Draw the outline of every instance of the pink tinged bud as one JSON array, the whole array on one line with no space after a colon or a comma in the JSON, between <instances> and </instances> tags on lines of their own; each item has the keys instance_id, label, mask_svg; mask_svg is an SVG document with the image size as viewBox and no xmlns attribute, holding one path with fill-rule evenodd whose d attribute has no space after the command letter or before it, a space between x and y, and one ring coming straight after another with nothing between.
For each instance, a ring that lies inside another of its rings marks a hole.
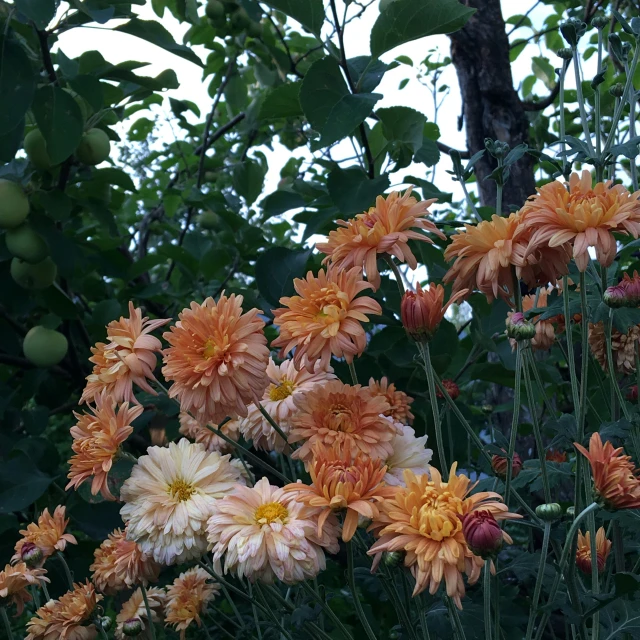
<instances>
[{"instance_id":1,"label":"pink tinged bud","mask_svg":"<svg viewBox=\"0 0 640 640\"><path fill-rule=\"evenodd\" d=\"M22 546L21 553L22 559L28 567L32 568L40 566L43 560L43 551L33 543L27 542Z\"/></svg>"},{"instance_id":2,"label":"pink tinged bud","mask_svg":"<svg viewBox=\"0 0 640 640\"><path fill-rule=\"evenodd\" d=\"M525 340L529 340L535 337L536 332L535 325L527 320L522 312L513 312L508 315L505 322L507 330L508 337L518 341Z\"/></svg>"},{"instance_id":3,"label":"pink tinged bud","mask_svg":"<svg viewBox=\"0 0 640 640\"><path fill-rule=\"evenodd\" d=\"M126 621L123 624L122 630L124 635L128 637L133 637L137 636L142 632L143 628L142 621L138 618L134 618Z\"/></svg>"},{"instance_id":4,"label":"pink tinged bud","mask_svg":"<svg viewBox=\"0 0 640 640\"><path fill-rule=\"evenodd\" d=\"M603 298L604 302L610 307L615 308L619 308L627 306L627 287L621 284L609 287L605 291Z\"/></svg>"},{"instance_id":5,"label":"pink tinged bud","mask_svg":"<svg viewBox=\"0 0 640 640\"><path fill-rule=\"evenodd\" d=\"M508 458L497 455L493 455L491 464L494 472L498 477L504 479L507 477L508 469ZM518 454L514 452L512 467L512 479L515 479L519 474L523 466L522 460Z\"/></svg>"},{"instance_id":6,"label":"pink tinged bud","mask_svg":"<svg viewBox=\"0 0 640 640\"><path fill-rule=\"evenodd\" d=\"M498 553L502 546L503 540L503 533L498 523L490 511L482 510L470 512L464 517L462 530L465 539L469 547L474 554L484 558L494 557Z\"/></svg>"},{"instance_id":7,"label":"pink tinged bud","mask_svg":"<svg viewBox=\"0 0 640 640\"><path fill-rule=\"evenodd\" d=\"M638 386L636 385L632 385L627 391L626 397L628 401L637 402L638 398Z\"/></svg>"}]
</instances>

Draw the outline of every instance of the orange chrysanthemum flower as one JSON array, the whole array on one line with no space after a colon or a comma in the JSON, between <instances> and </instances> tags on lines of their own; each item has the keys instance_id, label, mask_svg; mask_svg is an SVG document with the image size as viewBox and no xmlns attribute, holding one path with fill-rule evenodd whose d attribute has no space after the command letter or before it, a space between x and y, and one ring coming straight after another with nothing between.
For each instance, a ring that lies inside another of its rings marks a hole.
<instances>
[{"instance_id":1,"label":"orange chrysanthemum flower","mask_svg":"<svg viewBox=\"0 0 640 640\"><path fill-rule=\"evenodd\" d=\"M38 568L30 568L23 562L12 565L8 563L0 573L0 602L15 604L16 608L16 615L18 616L23 612L25 603L33 600L27 588L31 586L40 587L40 581L50 582L46 575L46 570Z\"/></svg>"},{"instance_id":2,"label":"orange chrysanthemum flower","mask_svg":"<svg viewBox=\"0 0 640 640\"><path fill-rule=\"evenodd\" d=\"M347 543L353 536L357 528L359 516L369 519L379 516L378 506L384 500L393 496L396 488L383 484L387 468L381 460L373 459L353 450L351 441L347 440L343 445L331 447L315 446L309 469L312 482L310 486L303 484L299 481L285 486L285 491L296 491L299 499L307 505L321 509L318 519L318 538L322 537L323 528L327 520L334 512L346 510L343 523L342 538Z\"/></svg>"},{"instance_id":3,"label":"orange chrysanthemum flower","mask_svg":"<svg viewBox=\"0 0 640 640\"><path fill-rule=\"evenodd\" d=\"M368 389L370 394L374 397L379 396L384 398L389 405L389 409L382 415L392 418L395 421L408 425L412 424L415 417L411 411L410 406L414 401L414 399L402 391L396 389L395 384L389 383L387 377L383 376L379 382L370 377Z\"/></svg>"},{"instance_id":4,"label":"orange chrysanthemum flower","mask_svg":"<svg viewBox=\"0 0 640 640\"><path fill-rule=\"evenodd\" d=\"M612 356L615 368L619 372L627 375L635 372L635 344L640 338L640 325L633 325L628 328L627 333L623 333L612 327L611 337L612 345ZM592 353L604 371L608 371L608 360L607 355L605 326L602 321L595 324L589 323L588 341Z\"/></svg>"},{"instance_id":5,"label":"orange chrysanthemum flower","mask_svg":"<svg viewBox=\"0 0 640 640\"><path fill-rule=\"evenodd\" d=\"M144 410L142 406L130 407L128 403L122 404L117 411L112 398L103 394L96 396L96 407L91 409L91 413L74 414L79 423L69 430L74 440L72 446L74 454L69 461L70 469L68 476L70 480L66 487L77 489L83 482L92 477L91 492L95 496L99 491L106 500L115 500L108 486L108 475L122 444L134 430L131 424Z\"/></svg>"},{"instance_id":6,"label":"orange chrysanthemum flower","mask_svg":"<svg viewBox=\"0 0 640 640\"><path fill-rule=\"evenodd\" d=\"M426 217L430 212L428 208L436 199L418 202L411 194L412 186L402 195L398 192L393 192L386 197L378 196L374 207L346 221L338 220L339 228L330 232L326 242L317 243L316 248L327 255L323 263L331 262L338 269L343 270L356 266L365 270L367 279L375 289L379 288L381 280L377 265L378 254L388 254L394 256L401 262L405 262L413 269L417 269L417 261L408 244L410 239L432 243L431 239L424 235L424 231L433 233L444 240L446 236L430 221Z\"/></svg>"},{"instance_id":7,"label":"orange chrysanthemum flower","mask_svg":"<svg viewBox=\"0 0 640 640\"><path fill-rule=\"evenodd\" d=\"M280 302L285 308L274 309L274 324L280 327L280 335L271 345L282 347L281 358L295 348L294 363L297 369L305 368L312 373L318 359L320 370L328 370L331 355L352 362L354 356L362 354L366 346L366 334L360 322L369 322L366 314L381 315L381 306L369 296L355 297L373 286L362 279L362 270L357 267L347 270L332 268L325 271L321 269L316 277L310 270L305 279L294 279L294 286L298 295L280 298Z\"/></svg>"},{"instance_id":8,"label":"orange chrysanthemum flower","mask_svg":"<svg viewBox=\"0 0 640 640\"><path fill-rule=\"evenodd\" d=\"M553 181L538 189L538 193L530 198L522 209L524 227L532 230L527 254L546 247L558 247L566 244L572 247L574 259L579 270L585 272L589 261L588 247L595 247L597 258L601 265L607 267L611 265L616 255L616 243L613 232L628 234L637 239L640 234L640 191L632 194L622 185L615 185L610 181L592 186L592 178L589 170L584 170L580 177L576 172L571 175L568 183Z\"/></svg>"},{"instance_id":9,"label":"orange chrysanthemum flower","mask_svg":"<svg viewBox=\"0 0 640 640\"><path fill-rule=\"evenodd\" d=\"M180 424L179 433L194 441L203 445L208 452L217 451L221 453L229 453L234 447L207 427L202 425L187 413L181 412L179 416L179 422ZM240 435L240 420L239 419L228 420L220 427L215 424L210 424L213 428L218 428L224 435L237 442Z\"/></svg>"},{"instance_id":10,"label":"orange chrysanthemum flower","mask_svg":"<svg viewBox=\"0 0 640 640\"><path fill-rule=\"evenodd\" d=\"M299 411L291 420L291 432L289 443L304 441L303 445L293 453L292 457L308 462L312 455L312 448L318 443L331 447L339 446L349 441L354 455L359 451L372 458L385 459L393 453L391 442L398 432L397 426L383 415L391 408L383 396L372 396L367 387L346 385L337 379L311 390L296 401Z\"/></svg>"},{"instance_id":11,"label":"orange chrysanthemum flower","mask_svg":"<svg viewBox=\"0 0 640 640\"><path fill-rule=\"evenodd\" d=\"M200 305L194 302L179 314L179 320L163 337L171 346L163 351L165 365L162 370L166 379L174 382L169 391L170 397L179 399L182 410L190 413L203 424L211 422L218 424L227 417L246 416L248 404L261 398L268 383L266 374L269 352L263 330L265 322L257 316L262 312L254 308L246 313L242 312L243 297L232 294L229 298L223 294L216 303L210 296Z\"/></svg>"},{"instance_id":12,"label":"orange chrysanthemum flower","mask_svg":"<svg viewBox=\"0 0 640 640\"><path fill-rule=\"evenodd\" d=\"M208 573L199 567L195 567L179 575L167 591L166 616L166 626L172 625L180 634L180 639L184 640L187 628L195 621L199 628L201 624L200 614L206 609L207 603L215 597L220 590L220 586L212 581Z\"/></svg>"},{"instance_id":13,"label":"orange chrysanthemum flower","mask_svg":"<svg viewBox=\"0 0 640 640\"><path fill-rule=\"evenodd\" d=\"M92 579L97 589L103 593L112 595L121 590L131 588L140 584L146 585L157 580L161 566L145 553L135 541L127 539L126 532L116 528L108 537L94 552L94 561L90 568L93 573Z\"/></svg>"},{"instance_id":14,"label":"orange chrysanthemum flower","mask_svg":"<svg viewBox=\"0 0 640 640\"><path fill-rule=\"evenodd\" d=\"M131 403L139 404L133 393L133 383L149 394L157 395L154 389L148 384L147 380L155 380L153 372L157 364L156 353L160 353L162 345L159 339L150 335L151 332L169 322L171 319L162 319L150 320L142 315L141 309L136 309L129 301L129 318L122 317L109 323L106 328L108 343L98 343L91 349L93 356L89 359L94 365L92 373L86 378L87 383L80 400L80 404L94 401L104 390L118 403L125 401Z\"/></svg>"},{"instance_id":15,"label":"orange chrysanthemum flower","mask_svg":"<svg viewBox=\"0 0 640 640\"><path fill-rule=\"evenodd\" d=\"M419 594L428 587L431 594L435 594L444 576L447 594L461 608L461 598L466 594L462 574L466 573L470 584L476 583L485 561L473 553L466 542L463 532L463 521L465 516L478 510L490 513L497 520L520 518L517 514L510 513L498 494L493 492L481 492L469 495L474 486L468 477L456 474L456 462L451 467L449 482L443 482L437 469L430 467L431 479L426 475L417 476L410 471L405 472L406 487L397 487L394 496L380 504L380 515L375 518L371 527L380 538L367 553L377 555L376 564L382 552L405 551L405 566L409 568L416 581L413 596ZM503 540L512 544L511 538L503 531Z\"/></svg>"},{"instance_id":16,"label":"orange chrysanthemum flower","mask_svg":"<svg viewBox=\"0 0 640 640\"><path fill-rule=\"evenodd\" d=\"M640 508L640 469L636 468L630 456L624 454L624 448L616 448L608 441L603 444L600 435L596 432L591 435L588 451L578 443L573 443L577 450L589 460L591 468L595 489L605 507L611 509L631 509Z\"/></svg>"},{"instance_id":17,"label":"orange chrysanthemum flower","mask_svg":"<svg viewBox=\"0 0 640 640\"><path fill-rule=\"evenodd\" d=\"M37 546L43 557L38 564L42 566L47 558L57 551L64 551L67 544L77 544L76 538L71 534L65 532L69 519L65 519L65 506L57 505L52 516L46 507L39 518L37 523L30 523L25 530L19 532L22 537L15 545L15 553L12 558L13 563L23 560L23 553Z\"/></svg>"},{"instance_id":18,"label":"orange chrysanthemum flower","mask_svg":"<svg viewBox=\"0 0 640 640\"><path fill-rule=\"evenodd\" d=\"M548 449L545 455L545 459L552 462L561 463L567 462L567 452L553 449Z\"/></svg>"},{"instance_id":19,"label":"orange chrysanthemum flower","mask_svg":"<svg viewBox=\"0 0 640 640\"><path fill-rule=\"evenodd\" d=\"M28 634L24 640L93 640L98 636L98 631L93 623L86 625L92 618L95 609L102 596L97 594L93 585L88 580L85 584L75 583L73 591L69 591L58 600L49 600L44 606L37 610L36 614L27 624Z\"/></svg>"},{"instance_id":20,"label":"orange chrysanthemum flower","mask_svg":"<svg viewBox=\"0 0 640 640\"><path fill-rule=\"evenodd\" d=\"M585 574L591 575L592 571L591 564L591 536L589 530L584 535L579 530L576 555L576 565ZM608 556L612 547L612 543L607 539L604 527L600 527L596 534L596 555L598 572L603 573Z\"/></svg>"},{"instance_id":21,"label":"orange chrysanthemum flower","mask_svg":"<svg viewBox=\"0 0 640 640\"><path fill-rule=\"evenodd\" d=\"M521 225L522 221L522 214L512 214L507 218L494 215L490 221L483 221L476 225L465 224L465 230L454 235L451 243L445 251L445 260L456 260L445 276L443 282L454 282L453 289L454 294L465 289L469 291L477 290L483 293L490 302L499 297L508 302L513 295L513 280L512 267L516 267L516 274L531 288L541 285L545 286L568 272L569 256L565 247L541 247L527 255L528 234Z\"/></svg>"}]
</instances>

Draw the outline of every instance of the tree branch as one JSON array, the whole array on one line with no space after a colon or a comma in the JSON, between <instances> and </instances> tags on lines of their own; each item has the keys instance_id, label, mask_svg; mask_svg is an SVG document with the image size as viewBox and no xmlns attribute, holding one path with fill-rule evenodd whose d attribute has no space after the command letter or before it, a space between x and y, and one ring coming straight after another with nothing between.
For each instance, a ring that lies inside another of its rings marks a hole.
<instances>
[{"instance_id":1,"label":"tree branch","mask_svg":"<svg viewBox=\"0 0 640 640\"><path fill-rule=\"evenodd\" d=\"M39 30L34 26L40 46L42 54L43 64L51 82L55 84L58 80L53 64L48 43L48 32Z\"/></svg>"},{"instance_id":2,"label":"tree branch","mask_svg":"<svg viewBox=\"0 0 640 640\"><path fill-rule=\"evenodd\" d=\"M24 369L33 369L37 367L25 358L14 356L8 354L0 353L0 364L3 364ZM48 369L57 375L61 375L67 378L71 375L64 369L58 366L54 366Z\"/></svg>"},{"instance_id":3,"label":"tree branch","mask_svg":"<svg viewBox=\"0 0 640 640\"><path fill-rule=\"evenodd\" d=\"M265 12L275 31L278 37L282 43L289 60L290 64L290 72L294 74L299 78L303 78L303 75L297 70L296 65L297 64L294 60L291 51L285 38L283 33L281 32L271 14L267 12Z\"/></svg>"},{"instance_id":4,"label":"tree branch","mask_svg":"<svg viewBox=\"0 0 640 640\"><path fill-rule=\"evenodd\" d=\"M457 152L460 156L461 159L469 159L471 156L468 150L461 151L453 148L439 141L436 141L436 145L440 151L448 155L452 152Z\"/></svg>"},{"instance_id":5,"label":"tree branch","mask_svg":"<svg viewBox=\"0 0 640 640\"><path fill-rule=\"evenodd\" d=\"M537 101L521 101L524 111L541 111L550 106L555 100L559 93L560 83L558 82L553 88L550 93L547 97L541 100Z\"/></svg>"}]
</instances>

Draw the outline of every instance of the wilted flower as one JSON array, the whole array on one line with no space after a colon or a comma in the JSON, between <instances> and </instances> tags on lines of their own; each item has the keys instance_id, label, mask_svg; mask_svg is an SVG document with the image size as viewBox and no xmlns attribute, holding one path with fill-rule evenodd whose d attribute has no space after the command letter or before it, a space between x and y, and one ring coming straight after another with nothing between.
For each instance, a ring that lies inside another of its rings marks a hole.
<instances>
[{"instance_id":1,"label":"wilted flower","mask_svg":"<svg viewBox=\"0 0 640 640\"><path fill-rule=\"evenodd\" d=\"M385 459L393 453L391 442L398 431L396 425L382 415L391 408L384 398L380 396L372 397L368 389L358 385L347 385L338 380L333 380L313 389L296 401L299 411L292 419L290 443L304 441L303 445L295 451L292 457L306 462L312 457L312 449L317 442L329 447L340 446L349 440L353 455L360 451L373 458Z\"/></svg>"},{"instance_id":2,"label":"wilted flower","mask_svg":"<svg viewBox=\"0 0 640 640\"><path fill-rule=\"evenodd\" d=\"M124 604L116 617L116 625L115 636L117 640L124 640L129 637L135 637L141 640L150 640L151 637L146 607L141 589L139 587ZM151 613L151 624L156 624L162 621L165 602L167 597L165 591L157 588L151 588L146 591Z\"/></svg>"},{"instance_id":3,"label":"wilted flower","mask_svg":"<svg viewBox=\"0 0 640 640\"><path fill-rule=\"evenodd\" d=\"M576 565L585 574L591 575L592 571L591 562L591 535L589 530L584 534L579 530L578 535L576 558ZM612 543L607 539L604 527L600 527L596 534L596 553L598 573L603 573L607 559L611 549Z\"/></svg>"},{"instance_id":4,"label":"wilted flower","mask_svg":"<svg viewBox=\"0 0 640 640\"><path fill-rule=\"evenodd\" d=\"M591 467L595 490L605 507L611 509L631 509L640 508L640 469L636 468L630 456L624 454L624 448L614 448L608 441L603 444L599 434L596 432L591 435L588 451L578 443L573 443L577 450L589 460Z\"/></svg>"},{"instance_id":5,"label":"wilted flower","mask_svg":"<svg viewBox=\"0 0 640 640\"><path fill-rule=\"evenodd\" d=\"M445 390L448 394L452 400L456 400L460 394L460 390L458 386L454 380L448 379L442 379L441 383ZM439 388L436 391L436 396L441 399L444 399L444 395Z\"/></svg>"},{"instance_id":6,"label":"wilted flower","mask_svg":"<svg viewBox=\"0 0 640 640\"><path fill-rule=\"evenodd\" d=\"M22 614L25 603L33 600L27 588L31 586L40 587L40 581L50 582L46 575L46 570L38 568L30 568L23 562L19 562L13 565L7 564L0 574L0 603L4 606L10 603L16 605L16 615Z\"/></svg>"},{"instance_id":7,"label":"wilted flower","mask_svg":"<svg viewBox=\"0 0 640 640\"><path fill-rule=\"evenodd\" d=\"M262 403L264 409L286 435L290 432L292 418L299 411L295 403L302 395L311 390L317 388L325 382L336 378L331 367L324 371L319 367L312 373L304 369L300 371L296 370L293 360L286 360L280 365L276 365L271 358L267 369L267 373L270 383L263 396ZM249 408L248 417L241 422L240 429L246 440L251 440L255 448L270 451L283 452L287 446L285 442L263 415L254 403Z\"/></svg>"},{"instance_id":8,"label":"wilted flower","mask_svg":"<svg viewBox=\"0 0 640 640\"><path fill-rule=\"evenodd\" d=\"M389 383L387 377L383 376L379 382L370 377L368 390L373 397L382 395L389 405L389 409L382 415L392 418L395 422L411 425L415 417L410 409L410 405L414 402L413 398L409 396L404 392L396 389L395 384Z\"/></svg>"},{"instance_id":9,"label":"wilted flower","mask_svg":"<svg viewBox=\"0 0 640 640\"><path fill-rule=\"evenodd\" d=\"M118 320L110 322L106 327L108 343L98 343L91 349L93 356L89 359L94 365L92 373L87 377L87 384L78 403L91 402L104 391L117 403L126 402L139 404L133 393L134 383L144 391L153 395L158 395L147 381L156 381L153 372L157 364L156 353L160 353L162 346L160 340L149 333L168 323L171 319L162 319L150 320L142 315L141 310L134 307L133 303L129 302L129 319L122 317Z\"/></svg>"},{"instance_id":10,"label":"wilted flower","mask_svg":"<svg viewBox=\"0 0 640 640\"><path fill-rule=\"evenodd\" d=\"M234 447L206 426L202 426L200 423L187 413L182 412L178 415L180 424L179 433L196 442L203 445L207 451L217 451L221 453L229 453ZM209 423L212 427L219 429L222 433L234 441L238 440L240 433L240 419L232 419L223 423L221 427L215 424Z\"/></svg>"},{"instance_id":11,"label":"wilted flower","mask_svg":"<svg viewBox=\"0 0 640 640\"><path fill-rule=\"evenodd\" d=\"M640 325L633 325L628 328L627 333L623 334L616 329L612 327L611 335L612 347L612 356L616 370L619 372L627 375L635 372L635 344L640 338ZM608 365L605 326L602 321L595 324L589 322L589 336L588 334L589 345L592 353L604 371L608 371Z\"/></svg>"},{"instance_id":12,"label":"wilted flower","mask_svg":"<svg viewBox=\"0 0 640 640\"><path fill-rule=\"evenodd\" d=\"M546 247L556 247L567 244L572 247L574 259L579 270L585 271L589 261L588 247L595 247L597 259L604 268L610 266L616 254L616 243L613 233L617 232L637 238L640 233L640 211L639 192L632 194L621 184L615 185L610 181L592 186L592 178L589 170L584 170L581 176L574 172L570 177L569 182L564 184L555 180L538 189L538 193L530 198L522 209L524 227L532 230L527 253Z\"/></svg>"},{"instance_id":13,"label":"wilted flower","mask_svg":"<svg viewBox=\"0 0 640 640\"><path fill-rule=\"evenodd\" d=\"M408 291L404 294L401 303L401 317L403 326L412 339L419 342L428 341L434 336L450 305L462 298L469 292L465 289L457 292L444 304L445 291L442 285L429 284L425 290L418 284L416 288L416 292Z\"/></svg>"},{"instance_id":14,"label":"wilted flower","mask_svg":"<svg viewBox=\"0 0 640 640\"><path fill-rule=\"evenodd\" d=\"M259 309L252 309L246 313L242 312L243 297L232 294L229 298L223 294L216 303L210 296L200 305L194 302L179 314L179 320L163 337L171 346L163 351L164 366L162 372L166 379L174 382L169 390L169 397L179 399L182 410L190 413L203 424L210 422L219 424L226 417L247 416L247 404L261 398L268 381L265 372L269 355L263 330L265 323L258 317Z\"/></svg>"},{"instance_id":15,"label":"wilted flower","mask_svg":"<svg viewBox=\"0 0 640 640\"><path fill-rule=\"evenodd\" d=\"M491 492L480 492L469 496L473 485L468 477L456 474L456 462L451 467L449 482L443 482L439 471L431 466L429 475L417 476L410 471L405 472L405 487L397 487L394 496L379 503L380 515L375 518L371 527L379 538L367 553L376 556L376 567L383 552L405 551L404 563L410 570L416 581L413 595L417 595L428 587L431 594L435 594L444 578L446 583L446 591L460 609L465 590L462 574L466 573L470 585L474 584L479 578L484 561L470 549L463 533L463 522L472 512L481 510L488 512L497 520L519 518L519 515L510 513L498 494ZM507 533L502 532L503 539L508 543L513 542Z\"/></svg>"},{"instance_id":16,"label":"wilted flower","mask_svg":"<svg viewBox=\"0 0 640 640\"><path fill-rule=\"evenodd\" d=\"M167 592L166 615L166 624L174 627L180 634L180 639L184 640L187 628L194 622L200 627L202 622L200 616L204 611L208 603L215 597L220 590L220 586L212 581L208 573L200 567L195 567L180 574L168 588Z\"/></svg>"},{"instance_id":17,"label":"wilted flower","mask_svg":"<svg viewBox=\"0 0 640 640\"><path fill-rule=\"evenodd\" d=\"M434 452L426 447L427 435L416 437L414 429L405 425L397 424L397 429L402 431L391 442L393 453L385 461L387 472L384 477L385 483L392 486L404 485L404 471L408 469L417 475L428 474L429 464Z\"/></svg>"},{"instance_id":18,"label":"wilted flower","mask_svg":"<svg viewBox=\"0 0 640 640\"><path fill-rule=\"evenodd\" d=\"M413 269L417 269L417 261L408 243L410 239L433 243L423 232L430 232L444 240L445 236L427 217L430 212L428 208L436 199L418 202L411 194L412 186L402 195L398 192L393 192L386 197L378 196L374 207L346 221L338 220L339 228L330 232L326 242L317 243L316 248L327 255L324 262L330 262L338 269L345 270L355 266L365 271L367 279L375 289L379 288L381 280L377 265L378 254L394 255L400 262L406 262Z\"/></svg>"},{"instance_id":19,"label":"wilted flower","mask_svg":"<svg viewBox=\"0 0 640 640\"><path fill-rule=\"evenodd\" d=\"M237 467L231 464L228 455L222 456L217 452L207 452L202 445L189 443L185 438L176 443L170 443L168 447L149 447L146 456L141 456L133 468L131 475L122 486L121 496L125 503L120 512L123 519L127 524L127 536L138 543L143 551L161 564L168 565L199 557L207 550L206 524L214 503L232 490L242 477Z\"/></svg>"},{"instance_id":20,"label":"wilted flower","mask_svg":"<svg viewBox=\"0 0 640 640\"><path fill-rule=\"evenodd\" d=\"M325 567L324 547L331 553L338 552L338 526L336 518L324 523L322 533L318 534L318 520L322 509L306 506L295 495L272 485L263 477L253 488L238 486L233 493L215 503L208 524L208 539L213 548L213 563L219 569L224 556L224 573L232 572L241 579L246 576L249 580L270 583L276 578L286 584L293 584L316 577Z\"/></svg>"},{"instance_id":21,"label":"wilted flower","mask_svg":"<svg viewBox=\"0 0 640 640\"><path fill-rule=\"evenodd\" d=\"M368 322L367 314L380 315L382 311L379 303L367 296L356 297L362 292L373 287L362 279L362 270L357 267L346 270L330 267L326 272L321 269L316 277L310 270L305 279L294 279L293 284L298 295L280 298L280 303L284 308L274 309L274 324L280 327L280 335L271 345L275 347L281 347L281 357L285 356L295 348L294 361L296 369L305 368L312 373L317 364L321 370L327 370L332 354L349 362L353 361L354 356L362 354L366 346L366 335L361 323Z\"/></svg>"},{"instance_id":22,"label":"wilted flower","mask_svg":"<svg viewBox=\"0 0 640 640\"><path fill-rule=\"evenodd\" d=\"M52 516L46 507L39 518L37 523L31 523L27 525L27 529L19 532L22 537L18 541L15 546L15 553L12 558L13 563L27 560L23 557L27 552L32 553L34 547L40 550L42 558L38 565L42 565L46 559L57 551L64 551L67 544L77 544L76 538L71 533L65 533L69 520L65 518L65 506L57 505Z\"/></svg>"},{"instance_id":23,"label":"wilted flower","mask_svg":"<svg viewBox=\"0 0 640 640\"><path fill-rule=\"evenodd\" d=\"M562 463L567 461L567 454L566 452L553 449L546 449L545 460L558 463Z\"/></svg>"},{"instance_id":24,"label":"wilted flower","mask_svg":"<svg viewBox=\"0 0 640 640\"><path fill-rule=\"evenodd\" d=\"M84 482L92 477L91 492L95 496L99 491L106 500L115 500L108 486L108 475L122 444L134 430L131 424L144 411L142 406L130 407L128 403L121 404L117 411L112 397L103 393L95 397L96 407L90 407L91 413L73 414L79 422L70 431L73 438L72 449L75 453L69 461L70 469L68 476L70 480L66 487L76 489Z\"/></svg>"},{"instance_id":25,"label":"wilted flower","mask_svg":"<svg viewBox=\"0 0 640 640\"><path fill-rule=\"evenodd\" d=\"M491 462L492 468L495 474L502 479L506 478L508 471L508 458L497 455L493 455ZM515 479L519 474L523 465L522 460L518 453L514 452L512 463L512 479Z\"/></svg>"},{"instance_id":26,"label":"wilted flower","mask_svg":"<svg viewBox=\"0 0 640 640\"><path fill-rule=\"evenodd\" d=\"M462 531L465 539L470 550L476 555L486 559L495 557L502 547L503 541L503 531L491 511L479 509L468 514L463 518Z\"/></svg>"}]
</instances>

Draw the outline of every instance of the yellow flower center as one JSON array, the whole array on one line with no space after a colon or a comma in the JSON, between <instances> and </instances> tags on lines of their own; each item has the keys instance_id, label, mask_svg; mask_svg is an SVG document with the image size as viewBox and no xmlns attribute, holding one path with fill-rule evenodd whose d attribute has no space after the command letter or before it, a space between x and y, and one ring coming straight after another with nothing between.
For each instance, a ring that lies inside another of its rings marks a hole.
<instances>
[{"instance_id":1,"label":"yellow flower center","mask_svg":"<svg viewBox=\"0 0 640 640\"><path fill-rule=\"evenodd\" d=\"M214 339L210 338L205 342L203 353L203 356L207 359L219 356L223 352L224 348L219 345Z\"/></svg>"},{"instance_id":2,"label":"yellow flower center","mask_svg":"<svg viewBox=\"0 0 640 640\"><path fill-rule=\"evenodd\" d=\"M171 496L181 502L187 501L196 491L192 484L188 483L182 479L177 479L168 486L168 491Z\"/></svg>"},{"instance_id":3,"label":"yellow flower center","mask_svg":"<svg viewBox=\"0 0 640 640\"><path fill-rule=\"evenodd\" d=\"M423 498L424 502L420 508L412 514L411 524L420 531L421 535L436 541L453 536L462 529L462 522L460 518L462 514L462 500L448 493L439 494L435 491L427 489Z\"/></svg>"},{"instance_id":4,"label":"yellow flower center","mask_svg":"<svg viewBox=\"0 0 640 640\"><path fill-rule=\"evenodd\" d=\"M348 407L340 403L337 403L329 407L324 422L324 426L333 431L345 432L349 433L353 431L354 429L352 410Z\"/></svg>"},{"instance_id":5,"label":"yellow flower center","mask_svg":"<svg viewBox=\"0 0 640 640\"><path fill-rule=\"evenodd\" d=\"M279 385L271 385L269 392L269 397L271 401L280 401L285 399L290 396L293 392L295 388L294 382L289 380L284 376Z\"/></svg>"},{"instance_id":6,"label":"yellow flower center","mask_svg":"<svg viewBox=\"0 0 640 640\"><path fill-rule=\"evenodd\" d=\"M259 506L255 513L255 521L257 525L270 524L278 520L283 524L288 516L288 510L281 504L276 502L272 502Z\"/></svg>"}]
</instances>

